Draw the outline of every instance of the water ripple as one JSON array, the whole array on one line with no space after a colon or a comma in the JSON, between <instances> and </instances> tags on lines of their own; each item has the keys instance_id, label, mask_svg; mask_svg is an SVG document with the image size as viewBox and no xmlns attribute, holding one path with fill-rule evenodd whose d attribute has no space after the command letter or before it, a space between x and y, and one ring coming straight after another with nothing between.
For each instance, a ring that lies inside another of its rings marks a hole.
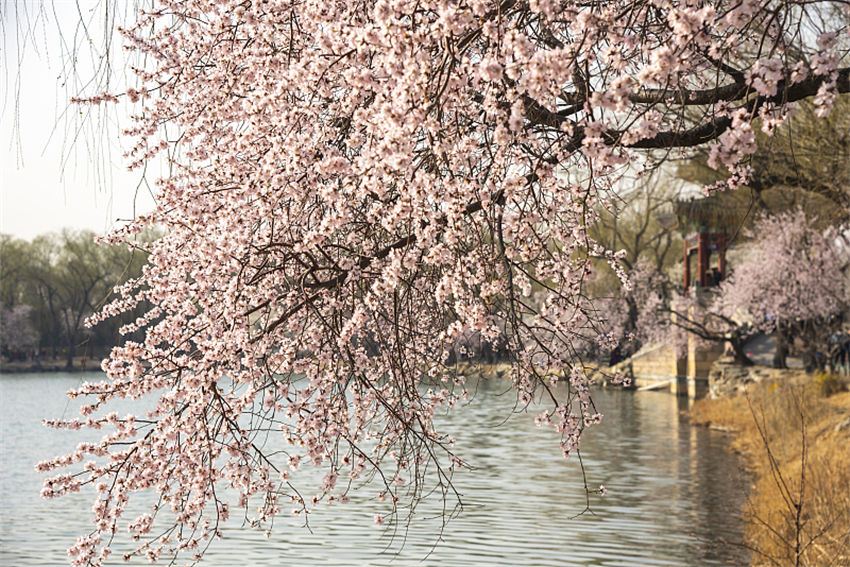
<instances>
[{"instance_id":1,"label":"water ripple","mask_svg":"<svg viewBox=\"0 0 850 567\"><path fill-rule=\"evenodd\" d=\"M748 558L739 543L742 530L740 511L748 483L726 447L726 439L715 432L690 427L680 419L681 402L665 394L600 391L595 394L596 404L606 416L604 424L588 432L583 442L582 456L591 485L605 484L609 491L606 497L593 496L587 513L581 472L576 463L562 460L555 437L534 427L530 415L516 415L504 422L514 403L502 382L482 380L471 405L444 419L444 427L456 437L458 451L475 467L454 477L464 500L464 512L450 523L440 542L439 502L423 502L404 540L372 524L375 503L366 501L317 509L310 517L311 532L291 521L281 521L267 539L266 534L236 527L226 529L223 540L213 545L204 564L214 566L250 565L255 566L304 565L400 567L428 565L452 566L601 566L605 567L666 566L730 566L746 564ZM0 491L5 501L0 514L0 565L28 567L66 564L65 547L86 529L91 502L82 494L47 502L39 499L40 476L32 470L34 462L64 452L78 437L78 433L49 431L40 426L41 418L61 416L68 409L64 391L92 375L0 375L0 455Z\"/></svg>"}]
</instances>

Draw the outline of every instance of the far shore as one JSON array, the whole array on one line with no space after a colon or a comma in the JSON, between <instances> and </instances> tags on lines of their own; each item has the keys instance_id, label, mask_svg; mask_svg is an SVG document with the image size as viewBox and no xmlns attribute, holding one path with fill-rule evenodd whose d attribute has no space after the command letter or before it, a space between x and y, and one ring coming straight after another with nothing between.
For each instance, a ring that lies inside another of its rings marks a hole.
<instances>
[{"instance_id":1,"label":"far shore","mask_svg":"<svg viewBox=\"0 0 850 567\"><path fill-rule=\"evenodd\" d=\"M66 358L56 359L29 360L19 361L8 361L4 360L0 361L0 374L23 373L62 372L91 372L101 370L101 358L76 357L73 361L73 365L69 366Z\"/></svg>"},{"instance_id":2,"label":"far shore","mask_svg":"<svg viewBox=\"0 0 850 567\"><path fill-rule=\"evenodd\" d=\"M98 357L75 357L72 366L68 366L66 358L37 360L9 361L0 359L0 374L28 373L67 372L91 372L100 371L102 358ZM504 361L493 362L476 361L472 362L461 362L455 366L459 374L468 376L473 375L487 377L504 378L510 374L511 364ZM605 385L606 381L605 371L610 368L586 363L585 367L590 373L594 382ZM540 370L545 375L560 372L556 369Z\"/></svg>"}]
</instances>

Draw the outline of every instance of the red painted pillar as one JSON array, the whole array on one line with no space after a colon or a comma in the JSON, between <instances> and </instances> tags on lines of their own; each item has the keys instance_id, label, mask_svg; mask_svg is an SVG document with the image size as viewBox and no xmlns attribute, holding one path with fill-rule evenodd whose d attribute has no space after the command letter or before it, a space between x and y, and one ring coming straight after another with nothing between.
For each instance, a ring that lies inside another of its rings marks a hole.
<instances>
[{"instance_id":1,"label":"red painted pillar","mask_svg":"<svg viewBox=\"0 0 850 567\"><path fill-rule=\"evenodd\" d=\"M697 252L698 256L697 260L698 280L700 287L706 287L707 283L706 275L708 255L706 248L706 240L705 235L701 230L697 237Z\"/></svg>"}]
</instances>

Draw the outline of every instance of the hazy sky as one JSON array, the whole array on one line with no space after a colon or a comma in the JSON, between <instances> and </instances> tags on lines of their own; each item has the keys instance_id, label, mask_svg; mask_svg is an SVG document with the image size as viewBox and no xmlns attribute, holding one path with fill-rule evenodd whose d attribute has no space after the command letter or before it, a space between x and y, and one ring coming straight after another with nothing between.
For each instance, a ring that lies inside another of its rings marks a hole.
<instances>
[{"instance_id":1,"label":"hazy sky","mask_svg":"<svg viewBox=\"0 0 850 567\"><path fill-rule=\"evenodd\" d=\"M80 107L68 106L69 97L80 92L94 94L92 89L86 90L82 82L92 76L94 65L100 63L104 37L104 2L92 1L57 0L53 2L5 2L0 9L0 33L3 51L0 55L0 147L3 151L0 166L0 232L26 238L67 227L102 232L133 216L134 210L145 213L154 205L147 187L139 187L142 172L127 172L122 155L127 142L118 137L119 128L127 125L126 117L120 114L121 105L84 121ZM120 36L115 36L112 43L113 70L99 76L108 76L116 87L122 86L125 76L121 59ZM159 173L148 170L147 177L154 180ZM67 55L73 51L79 55L75 61ZM68 71L72 62L77 65L77 72ZM86 21L85 30L78 24Z\"/></svg>"}]
</instances>

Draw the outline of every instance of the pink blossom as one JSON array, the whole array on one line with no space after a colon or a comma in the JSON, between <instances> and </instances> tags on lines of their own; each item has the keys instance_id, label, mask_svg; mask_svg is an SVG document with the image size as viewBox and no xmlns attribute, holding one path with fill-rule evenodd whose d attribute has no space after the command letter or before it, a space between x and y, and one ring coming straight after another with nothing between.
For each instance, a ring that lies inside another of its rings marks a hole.
<instances>
[{"instance_id":1,"label":"pink blossom","mask_svg":"<svg viewBox=\"0 0 850 567\"><path fill-rule=\"evenodd\" d=\"M523 406L553 380L569 381L569 393L549 404L540 423L560 433L564 456L575 454L585 430L599 422L579 352L611 342L616 309L590 303L583 294L593 257L609 263L623 281L630 280L619 256L589 234L594 215L628 179L654 160L712 142L711 163L731 172L730 184L743 183L755 144L752 123L765 113L780 121L797 101L818 91L818 104L826 110L834 93L847 89L845 53L824 35L818 47L795 31L802 17L812 19L821 2L796 5L788 18L768 18L775 8L756 1L600 3L540 0L526 2L244 2L240 0L157 0L120 32L129 51L142 60L127 98L108 93L80 94L78 104L133 104L133 120L124 130L129 168L140 168L159 155L170 173L157 183L157 209L105 238L126 243L150 225L161 228L141 277L116 289L117 297L89 322L137 310L145 312L121 330L141 337L116 347L102 366L106 377L70 392L85 401L78 419L50 422L57 427L88 430L95 438L37 465L50 475L42 492L47 499L97 486L93 531L70 549L76 565L103 565L113 534L128 528L140 539L129 557L171 558L180 553L201 554L229 516L265 530L285 509L303 518L323 502L342 500L349 479L375 477L386 515L412 506L464 464L433 418L468 398L454 355L460 338L471 335L507 353L512 364L508 376ZM125 518L127 502L149 491L174 514ZM147 399L151 410L131 419L105 418L113 401ZM809 55L817 69L794 69L803 88L788 87L777 75L792 66L789 53ZM283 450L270 452L258 439L273 435ZM301 477L308 467L320 471L314 482ZM738 88L748 68L753 89ZM628 293L643 293L638 280Z\"/></svg>"}]
</instances>

